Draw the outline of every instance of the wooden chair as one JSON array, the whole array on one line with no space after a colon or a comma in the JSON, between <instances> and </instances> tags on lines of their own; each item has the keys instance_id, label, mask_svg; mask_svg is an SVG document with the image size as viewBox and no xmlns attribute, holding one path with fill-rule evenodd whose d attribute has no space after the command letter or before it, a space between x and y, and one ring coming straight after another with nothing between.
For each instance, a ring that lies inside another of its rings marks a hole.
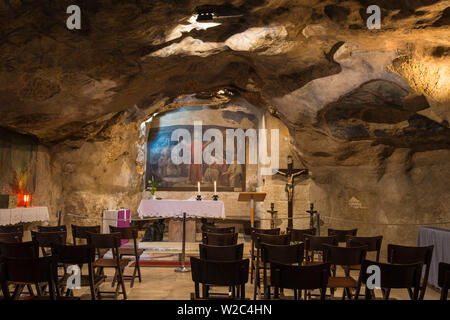
<instances>
[{"instance_id":1,"label":"wooden chair","mask_svg":"<svg viewBox=\"0 0 450 320\"><path fill-rule=\"evenodd\" d=\"M24 227L23 224L18 224L16 225L5 225L7 226L0 225L0 233L20 233L22 238L23 238L24 231Z\"/></svg>"},{"instance_id":2,"label":"wooden chair","mask_svg":"<svg viewBox=\"0 0 450 320\"><path fill-rule=\"evenodd\" d=\"M65 225L61 225L59 226L37 226L37 231L40 232L67 232L66 226Z\"/></svg>"},{"instance_id":3,"label":"wooden chair","mask_svg":"<svg viewBox=\"0 0 450 320\"><path fill-rule=\"evenodd\" d=\"M139 282L143 282L142 281L140 266L140 256L144 253L144 249L139 249L137 244L138 230L136 227L118 227L110 226L110 233L120 233L120 240L132 240L133 244L133 247L119 247L119 258L126 257L134 257L135 261L135 265L133 275L129 276L127 275L123 275L125 280L131 280L130 284L130 288L133 288L135 278L137 273Z\"/></svg>"},{"instance_id":4,"label":"wooden chair","mask_svg":"<svg viewBox=\"0 0 450 320\"><path fill-rule=\"evenodd\" d=\"M248 281L249 259L237 261L216 261L204 260L192 257L190 259L192 274L192 279L195 284L195 293L191 295L191 299L208 299L213 298L210 294L209 290L210 286L224 286L233 288L231 295L232 299L236 298L245 299L245 285ZM199 284L202 284L202 296L200 296ZM235 287L240 287L236 294Z\"/></svg>"},{"instance_id":5,"label":"wooden chair","mask_svg":"<svg viewBox=\"0 0 450 320\"><path fill-rule=\"evenodd\" d=\"M116 274L113 280L117 279L116 291L112 292L102 292L99 290L97 290L97 298L101 300L101 293L114 293L114 299L118 298L120 287L122 288L121 293L126 301L127 298L125 285L123 277L123 271L130 261L129 259L120 259L119 249L121 242L120 236L121 237L120 233L102 234L92 233L88 233L88 244L94 249L110 249L112 252L112 259L100 258L94 261L94 268L98 268L99 272L96 274L104 274L103 272L105 268L113 268Z\"/></svg>"},{"instance_id":6,"label":"wooden chair","mask_svg":"<svg viewBox=\"0 0 450 320\"><path fill-rule=\"evenodd\" d=\"M235 261L243 259L243 250L244 244L239 244L227 246L215 246L209 245L199 244L200 259L204 260L221 261Z\"/></svg>"},{"instance_id":7,"label":"wooden chair","mask_svg":"<svg viewBox=\"0 0 450 320\"><path fill-rule=\"evenodd\" d=\"M346 294L350 300L353 296L351 290L358 288L358 281L351 277L349 268L347 267L354 265L361 265L366 256L367 246L355 247L342 247L325 244L323 246L323 253L324 261L335 267L332 269L333 275L328 280L327 288L328 287L333 295L335 288L343 288L343 294L342 299L345 299ZM340 277L336 276L336 266L342 266L345 272L345 277Z\"/></svg>"},{"instance_id":8,"label":"wooden chair","mask_svg":"<svg viewBox=\"0 0 450 320\"><path fill-rule=\"evenodd\" d=\"M370 266L377 266L380 271L380 284L384 299L388 300L392 288L401 288L408 289L408 292L412 291L413 293L411 297L412 300L417 300L419 295L420 287L420 281L423 265L421 262L409 264L398 264L382 263L368 260L364 260L361 265L361 270L358 282L358 286L356 291L355 298L358 298L362 283L367 284L367 281L372 274L373 273L367 273L367 268ZM371 299L375 297L373 288L371 291L366 284L365 295L365 299Z\"/></svg>"},{"instance_id":9,"label":"wooden chair","mask_svg":"<svg viewBox=\"0 0 450 320\"><path fill-rule=\"evenodd\" d=\"M0 233L0 242L9 243L15 243L22 242L22 234L18 232L14 232L10 233Z\"/></svg>"},{"instance_id":10,"label":"wooden chair","mask_svg":"<svg viewBox=\"0 0 450 320\"><path fill-rule=\"evenodd\" d=\"M39 256L39 249L38 244L34 241L27 241L29 242L9 243L0 243L0 257L17 258L37 259ZM26 285L28 291L30 295L35 295L31 286L35 284L38 296L41 292L40 286L36 283L15 283L15 294L20 295Z\"/></svg>"},{"instance_id":11,"label":"wooden chair","mask_svg":"<svg viewBox=\"0 0 450 320\"><path fill-rule=\"evenodd\" d=\"M211 233L235 233L235 227L221 227L223 228L218 227L206 226L204 232Z\"/></svg>"},{"instance_id":12,"label":"wooden chair","mask_svg":"<svg viewBox=\"0 0 450 320\"><path fill-rule=\"evenodd\" d=\"M100 225L92 226L83 226L71 225L72 234L73 242L74 245L83 244L87 244L88 238L88 233L95 233L99 234L101 229ZM106 251L100 249L96 249L96 253L98 258L101 258Z\"/></svg>"},{"instance_id":13,"label":"wooden chair","mask_svg":"<svg viewBox=\"0 0 450 320\"><path fill-rule=\"evenodd\" d=\"M228 246L237 244L238 234L236 233L221 233L223 234L211 233L203 232L202 235L202 243L206 245L224 246Z\"/></svg>"},{"instance_id":14,"label":"wooden chair","mask_svg":"<svg viewBox=\"0 0 450 320\"><path fill-rule=\"evenodd\" d=\"M95 274L93 266L95 254L92 248L87 245L68 245L52 244L52 253L55 258L57 263L68 265L77 265L80 269L80 286L83 287L90 286L91 298L94 301L100 286L104 281L105 283L106 276ZM67 281L70 275L66 273L57 284L57 290L61 289L62 294L66 290L66 296L73 295L73 290L67 287ZM83 276L82 270L83 265L87 265L88 269L88 274Z\"/></svg>"},{"instance_id":15,"label":"wooden chair","mask_svg":"<svg viewBox=\"0 0 450 320\"><path fill-rule=\"evenodd\" d=\"M338 245L337 237L333 235L334 236L311 236L305 233L305 260L304 265L311 265L323 263L323 259L315 262L314 256L315 252L319 252L319 257L323 255L323 248L324 244Z\"/></svg>"},{"instance_id":16,"label":"wooden chair","mask_svg":"<svg viewBox=\"0 0 450 320\"><path fill-rule=\"evenodd\" d=\"M244 244L240 244L228 246L215 246L199 244L200 259L204 260L213 261L238 261L243 259L243 250ZM230 292L232 292L233 288L230 288Z\"/></svg>"},{"instance_id":17,"label":"wooden chair","mask_svg":"<svg viewBox=\"0 0 450 320\"><path fill-rule=\"evenodd\" d=\"M438 284L441 288L441 293L440 300L447 300L448 292L449 289L450 291L450 264L442 262L439 263L438 280Z\"/></svg>"},{"instance_id":18,"label":"wooden chair","mask_svg":"<svg viewBox=\"0 0 450 320\"><path fill-rule=\"evenodd\" d=\"M88 237L88 233L100 233L100 225L92 226L83 226L71 225L72 234L73 242L74 245L77 245L77 239L80 240L84 240L87 242Z\"/></svg>"},{"instance_id":19,"label":"wooden chair","mask_svg":"<svg viewBox=\"0 0 450 320\"><path fill-rule=\"evenodd\" d=\"M255 267L255 259L256 261L255 248L256 234L264 234L279 235L280 233L280 228L270 229L266 229L252 228L250 229L251 241L251 253L250 251L251 257L251 270L250 283L254 283L253 282Z\"/></svg>"},{"instance_id":20,"label":"wooden chair","mask_svg":"<svg viewBox=\"0 0 450 320\"><path fill-rule=\"evenodd\" d=\"M254 299L256 299L257 292L260 292L260 271L265 269L265 265L262 263L261 256L261 250L263 244L284 245L289 245L290 241L290 235L281 235L263 234L255 233L255 241L254 245L256 249L256 261L255 265L254 288Z\"/></svg>"},{"instance_id":21,"label":"wooden chair","mask_svg":"<svg viewBox=\"0 0 450 320\"><path fill-rule=\"evenodd\" d=\"M293 265L295 264L299 266L302 264L304 257L304 243L297 244L291 245L277 245L262 243L261 248L261 258L263 265L263 276L264 294L267 299L270 299L270 292L271 288L268 282L267 275L268 264L273 263L279 263L289 265Z\"/></svg>"},{"instance_id":22,"label":"wooden chair","mask_svg":"<svg viewBox=\"0 0 450 320\"><path fill-rule=\"evenodd\" d=\"M358 229L343 230L333 229L328 229L328 236L332 236L335 235L339 243L345 243L346 241L346 236L355 236L357 235L357 231Z\"/></svg>"},{"instance_id":23,"label":"wooden chair","mask_svg":"<svg viewBox=\"0 0 450 320\"><path fill-rule=\"evenodd\" d=\"M291 235L291 241L293 242L297 241L298 242L305 242L305 237L304 239L305 234L310 235L312 236L316 234L316 228L304 229L292 229L288 227L287 226L286 233L287 234Z\"/></svg>"},{"instance_id":24,"label":"wooden chair","mask_svg":"<svg viewBox=\"0 0 450 320\"><path fill-rule=\"evenodd\" d=\"M377 263L379 261L382 242L383 236L365 237L358 237L350 235L346 236L346 246L349 247L357 247L366 245L367 247L367 252L376 252L376 259Z\"/></svg>"},{"instance_id":25,"label":"wooden chair","mask_svg":"<svg viewBox=\"0 0 450 320\"><path fill-rule=\"evenodd\" d=\"M296 299L301 298L301 295L296 294L296 292L318 289L320 290L320 299L325 301L327 284L330 270L330 265L326 263L314 265L315 266L294 266L276 263L270 263L270 282L274 289L274 297L278 299L278 292L280 288L285 289L290 289L294 290L294 298ZM305 294L303 299L307 300L307 295Z\"/></svg>"},{"instance_id":26,"label":"wooden chair","mask_svg":"<svg viewBox=\"0 0 450 320\"><path fill-rule=\"evenodd\" d=\"M0 276L2 289L5 300L19 300L22 290L18 290L17 285L12 296L10 293L8 283L31 283L40 284L44 283L48 285L50 298L52 300L56 300L57 292L55 295L55 282L53 277L55 273L53 261L53 257L33 258L21 258L3 257L1 264L2 264ZM42 291L38 291L38 297L43 297Z\"/></svg>"},{"instance_id":27,"label":"wooden chair","mask_svg":"<svg viewBox=\"0 0 450 320\"><path fill-rule=\"evenodd\" d=\"M66 239L67 235L66 231L46 232L41 232L31 231L31 234L32 240L36 242L41 249L42 254L45 258L45 256L50 256L51 254L49 250L46 249L50 249L53 243L60 244L62 245L66 243Z\"/></svg>"},{"instance_id":28,"label":"wooden chair","mask_svg":"<svg viewBox=\"0 0 450 320\"><path fill-rule=\"evenodd\" d=\"M398 264L408 264L412 263L421 262L426 265L424 275L421 284L419 300L423 300L426 291L427 285L431 262L433 250L434 246L419 247L409 246L404 246L389 244L387 249L388 259L387 259L389 263ZM413 294L412 290L408 290L411 299Z\"/></svg>"}]
</instances>

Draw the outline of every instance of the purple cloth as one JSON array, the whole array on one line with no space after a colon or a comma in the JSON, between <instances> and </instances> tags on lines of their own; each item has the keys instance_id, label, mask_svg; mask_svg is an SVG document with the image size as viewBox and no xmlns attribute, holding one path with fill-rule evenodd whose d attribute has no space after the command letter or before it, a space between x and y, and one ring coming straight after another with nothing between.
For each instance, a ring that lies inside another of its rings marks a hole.
<instances>
[{"instance_id":1,"label":"purple cloth","mask_svg":"<svg viewBox=\"0 0 450 320\"><path fill-rule=\"evenodd\" d=\"M432 245L434 246L430 268L428 283L434 287L438 287L438 266L440 262L450 263L450 230L438 228L430 227L419 227L418 235L417 246L428 246Z\"/></svg>"}]
</instances>

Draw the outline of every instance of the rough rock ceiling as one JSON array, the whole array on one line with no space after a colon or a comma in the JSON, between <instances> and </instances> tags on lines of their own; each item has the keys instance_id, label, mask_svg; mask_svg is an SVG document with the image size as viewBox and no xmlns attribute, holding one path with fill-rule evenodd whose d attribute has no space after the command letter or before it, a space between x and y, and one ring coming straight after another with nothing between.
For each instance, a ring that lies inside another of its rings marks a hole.
<instances>
[{"instance_id":1,"label":"rough rock ceiling","mask_svg":"<svg viewBox=\"0 0 450 320\"><path fill-rule=\"evenodd\" d=\"M269 109L288 124L295 138L310 137L311 145L296 141L299 146L321 161L334 155L330 163L343 162L349 157L348 146L342 150L341 142L352 143L364 140L393 147L407 147L423 150L449 147L450 83L450 1L413 0L387 1L295 1L279 0L225 1L85 0L81 1L43 0L39 2L20 0L0 0L0 126L35 135L46 144L95 138L123 112L129 112L131 120L158 111L183 106L184 96L196 95L206 103L226 103L228 97L216 93L221 89L228 89L259 107ZM82 9L82 30L72 32L66 28L66 7L77 3ZM375 4L382 8L382 26L380 30L367 30L366 25L366 7ZM191 17L202 10L215 12L220 18L213 21L218 25L203 25Z\"/></svg>"}]
</instances>

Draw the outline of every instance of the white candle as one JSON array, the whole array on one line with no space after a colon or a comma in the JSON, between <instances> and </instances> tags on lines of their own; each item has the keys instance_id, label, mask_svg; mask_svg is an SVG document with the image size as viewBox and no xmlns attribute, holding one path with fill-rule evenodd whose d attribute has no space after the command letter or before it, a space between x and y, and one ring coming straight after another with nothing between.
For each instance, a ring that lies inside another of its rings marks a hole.
<instances>
[{"instance_id":1,"label":"white candle","mask_svg":"<svg viewBox=\"0 0 450 320\"><path fill-rule=\"evenodd\" d=\"M217 194L216 187L216 181L214 181L214 194Z\"/></svg>"},{"instance_id":2,"label":"white candle","mask_svg":"<svg viewBox=\"0 0 450 320\"><path fill-rule=\"evenodd\" d=\"M200 183L198 180L198 194L200 194Z\"/></svg>"}]
</instances>

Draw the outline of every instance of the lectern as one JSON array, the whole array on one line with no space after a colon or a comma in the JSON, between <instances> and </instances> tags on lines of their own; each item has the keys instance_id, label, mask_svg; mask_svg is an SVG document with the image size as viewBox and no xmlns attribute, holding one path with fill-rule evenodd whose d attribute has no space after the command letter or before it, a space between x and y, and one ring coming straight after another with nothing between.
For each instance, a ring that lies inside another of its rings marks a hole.
<instances>
[{"instance_id":1,"label":"lectern","mask_svg":"<svg viewBox=\"0 0 450 320\"><path fill-rule=\"evenodd\" d=\"M266 194L267 193L259 192L241 192L238 197L238 201L250 201L251 211L250 210L251 218L251 226L253 229L254 225L254 209L255 205L254 202L260 202L264 201Z\"/></svg>"}]
</instances>

